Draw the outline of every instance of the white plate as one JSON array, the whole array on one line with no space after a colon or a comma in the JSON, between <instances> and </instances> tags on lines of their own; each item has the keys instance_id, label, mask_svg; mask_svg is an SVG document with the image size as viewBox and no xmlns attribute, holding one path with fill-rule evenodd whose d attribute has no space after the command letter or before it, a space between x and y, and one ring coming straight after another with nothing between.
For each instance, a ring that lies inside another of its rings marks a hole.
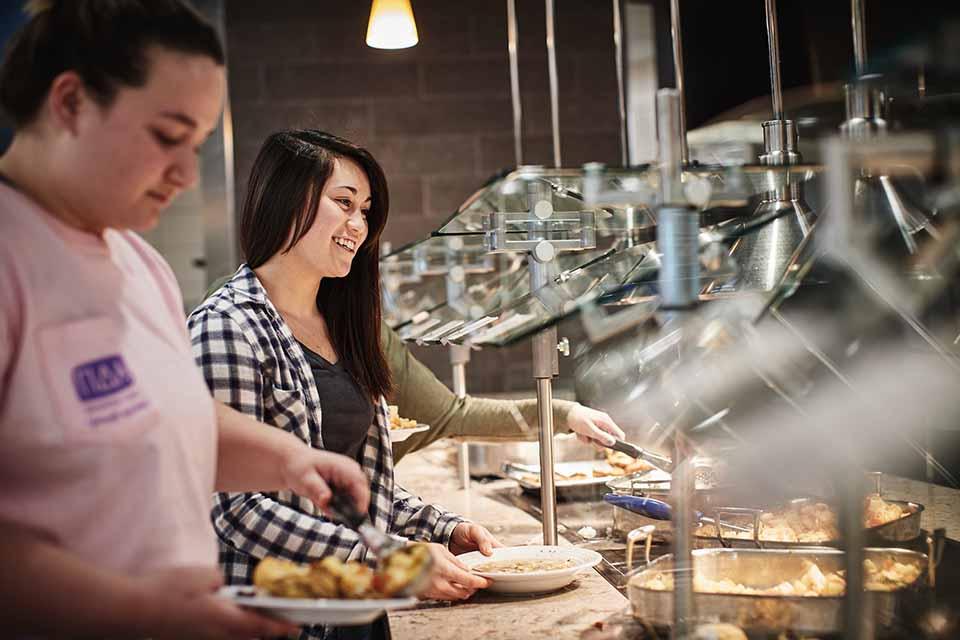
<instances>
[{"instance_id":1,"label":"white plate","mask_svg":"<svg viewBox=\"0 0 960 640\"><path fill-rule=\"evenodd\" d=\"M602 560L601 556L595 551L573 547L541 546L517 546L493 549L493 556L484 556L478 550L457 557L470 568L489 562L507 560L533 560L537 559L570 560L574 563L566 568L525 573L473 572L493 581L488 590L503 593L540 593L556 590L566 586L575 579L576 574L595 566Z\"/></svg>"},{"instance_id":2,"label":"white plate","mask_svg":"<svg viewBox=\"0 0 960 640\"><path fill-rule=\"evenodd\" d=\"M418 602L415 597L386 599L304 599L271 597L251 586L225 586L220 589L219 595L230 599L241 606L258 610L273 616L299 624L320 624L350 626L366 624L376 620L384 611L414 606Z\"/></svg>"},{"instance_id":3,"label":"white plate","mask_svg":"<svg viewBox=\"0 0 960 640\"><path fill-rule=\"evenodd\" d=\"M400 442L406 440L411 434L422 432L430 429L430 425L418 424L416 427L389 429L390 432L391 442Z\"/></svg>"}]
</instances>

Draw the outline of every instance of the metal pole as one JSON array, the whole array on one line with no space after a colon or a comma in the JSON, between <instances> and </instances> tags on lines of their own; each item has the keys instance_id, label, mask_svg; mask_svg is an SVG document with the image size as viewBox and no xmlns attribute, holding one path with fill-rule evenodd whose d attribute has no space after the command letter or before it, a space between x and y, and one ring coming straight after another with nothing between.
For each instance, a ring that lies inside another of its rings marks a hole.
<instances>
[{"instance_id":1,"label":"metal pole","mask_svg":"<svg viewBox=\"0 0 960 640\"><path fill-rule=\"evenodd\" d=\"M618 112L620 120L620 134L621 162L622 166L628 166L628 151L624 80L623 59L622 25L620 5L621 0L612 0L613 12L613 31L618 97Z\"/></svg>"},{"instance_id":2,"label":"metal pole","mask_svg":"<svg viewBox=\"0 0 960 640\"><path fill-rule=\"evenodd\" d=\"M507 0L508 52L510 71L515 157L516 166L522 166L522 109L519 88L517 23L516 14L515 0Z\"/></svg>"},{"instance_id":3,"label":"metal pole","mask_svg":"<svg viewBox=\"0 0 960 640\"><path fill-rule=\"evenodd\" d=\"M697 303L699 291L699 217L696 211L685 203L680 184L681 167L680 158L680 95L678 90L660 89L656 97L660 168L661 174L661 206L658 211L657 243L662 262L660 272L661 306L671 315L678 310L692 307ZM694 484L691 449L685 434L683 416L674 426L674 468L671 479L671 497L673 502L674 604L673 637L686 639L694 621L692 541Z\"/></svg>"},{"instance_id":4,"label":"metal pole","mask_svg":"<svg viewBox=\"0 0 960 640\"><path fill-rule=\"evenodd\" d=\"M450 345L450 355L452 367L453 391L458 399L466 398L466 385L465 368L470 356L468 347L460 345ZM464 442L459 444L458 470L461 486L465 490L470 488L469 444Z\"/></svg>"},{"instance_id":5,"label":"metal pole","mask_svg":"<svg viewBox=\"0 0 960 640\"><path fill-rule=\"evenodd\" d=\"M679 121L681 140L680 144L682 162L685 166L689 161L689 155L685 114L685 91L681 25L679 6L679 0L671 0L671 29L676 89L679 93L680 110L679 115Z\"/></svg>"},{"instance_id":6,"label":"metal pole","mask_svg":"<svg viewBox=\"0 0 960 640\"><path fill-rule=\"evenodd\" d=\"M532 342L533 376L537 384L537 398L538 402L541 505L544 545L556 545L558 540L553 445L554 428L552 405L552 379L556 372L557 339L556 328L550 328L534 336ZM541 182L529 182L527 186L528 207L531 214L542 220L536 224L531 236L540 238L541 243L527 255L530 278L530 292L537 292L551 280L551 266L555 252L545 236L545 224L550 215L544 216L536 214L552 207L552 191Z\"/></svg>"},{"instance_id":7,"label":"metal pole","mask_svg":"<svg viewBox=\"0 0 960 640\"><path fill-rule=\"evenodd\" d=\"M775 0L765 0L769 56L773 114L773 120L784 120L781 79L780 74L780 62L778 28L777 21L776 4Z\"/></svg>"},{"instance_id":8,"label":"metal pole","mask_svg":"<svg viewBox=\"0 0 960 640\"><path fill-rule=\"evenodd\" d=\"M867 52L865 28L865 23L864 0L851 0L851 9L854 53L855 57L855 68L857 77L865 75L867 63Z\"/></svg>"},{"instance_id":9,"label":"metal pole","mask_svg":"<svg viewBox=\"0 0 960 640\"><path fill-rule=\"evenodd\" d=\"M681 171L682 155L682 147L681 143L682 129L681 120L682 104L679 90L671 89L659 89L656 95L657 126L659 166L661 177L661 204L676 204L682 201Z\"/></svg>"},{"instance_id":10,"label":"metal pole","mask_svg":"<svg viewBox=\"0 0 960 640\"><path fill-rule=\"evenodd\" d=\"M853 470L838 478L841 482L840 497L841 504L840 523L846 573L846 586L843 604L844 637L857 640L865 637L863 583L863 514L862 474L856 470L860 468L852 453L855 447L849 446L849 469ZM837 247L843 247L851 223L854 194L851 166L852 155L849 143L843 140L830 140L825 145L827 170L826 183L828 200L833 208L834 235L824 239Z\"/></svg>"},{"instance_id":11,"label":"metal pole","mask_svg":"<svg viewBox=\"0 0 960 640\"><path fill-rule=\"evenodd\" d=\"M553 157L555 167L561 168L561 154L559 120L558 87L558 78L556 62L555 39L554 0L545 0L546 14L546 42L548 57L549 85L551 106L551 115L553 142Z\"/></svg>"},{"instance_id":12,"label":"metal pole","mask_svg":"<svg viewBox=\"0 0 960 640\"><path fill-rule=\"evenodd\" d=\"M541 501L543 535L544 545L556 545L558 541L553 445L554 427L552 405L552 389L553 363L557 341L555 327L544 331L533 338L533 366L537 389L538 416L540 425L539 438ZM538 261L532 254L530 260L530 270L531 290L534 291L545 285L549 279L547 265Z\"/></svg>"}]
</instances>

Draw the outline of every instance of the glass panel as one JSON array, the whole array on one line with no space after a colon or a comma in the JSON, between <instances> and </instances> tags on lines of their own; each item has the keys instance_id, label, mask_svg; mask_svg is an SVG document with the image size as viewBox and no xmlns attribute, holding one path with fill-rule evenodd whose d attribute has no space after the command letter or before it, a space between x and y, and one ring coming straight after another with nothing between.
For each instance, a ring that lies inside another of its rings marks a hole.
<instances>
[{"instance_id":1,"label":"glass panel","mask_svg":"<svg viewBox=\"0 0 960 640\"><path fill-rule=\"evenodd\" d=\"M601 236L616 235L651 227L655 222L650 208L658 199L660 176L657 167L649 165L625 168L591 164L582 168L556 169L525 167L497 176L472 195L437 231L436 235L461 235L482 234L490 230L490 213L518 214L507 228L508 235L528 233L521 220L530 220L528 190L540 186L550 194L555 219L574 222L570 214L582 211L595 211L597 234ZM709 223L750 211L719 211L747 207L751 197L777 188L810 180L820 174L822 168L817 165L777 167L763 165L715 166L692 164L684 171L685 196L694 204L710 213L704 222Z\"/></svg>"},{"instance_id":2,"label":"glass panel","mask_svg":"<svg viewBox=\"0 0 960 640\"><path fill-rule=\"evenodd\" d=\"M383 303L383 315L388 325L396 329L413 320L419 313L433 309L446 302L448 296L446 276L451 274L466 286L480 279L489 279L499 268L497 257L487 252L483 245L483 238L479 236L459 237L432 237L406 245L382 257L380 263Z\"/></svg>"},{"instance_id":3,"label":"glass panel","mask_svg":"<svg viewBox=\"0 0 960 640\"><path fill-rule=\"evenodd\" d=\"M659 263L649 244L621 249L612 249L591 255L588 260L582 262L583 254L562 255L551 282L533 293L529 293L529 279L524 277L524 283L517 282L511 294L515 298L503 300L504 304L496 308L488 308L481 314L469 317L458 316L464 323L458 326L450 325L447 332L425 338L423 332L415 339L424 344L467 343L478 346L507 346L576 313L586 300L601 299L605 303L617 303L621 296L633 295L637 301L651 299L655 292L655 274ZM457 317L448 304L430 313L424 322L432 322L435 328L451 321ZM573 256L580 256L582 263L569 268L562 268ZM482 318L487 320L467 327L467 322L473 322Z\"/></svg>"}]
</instances>

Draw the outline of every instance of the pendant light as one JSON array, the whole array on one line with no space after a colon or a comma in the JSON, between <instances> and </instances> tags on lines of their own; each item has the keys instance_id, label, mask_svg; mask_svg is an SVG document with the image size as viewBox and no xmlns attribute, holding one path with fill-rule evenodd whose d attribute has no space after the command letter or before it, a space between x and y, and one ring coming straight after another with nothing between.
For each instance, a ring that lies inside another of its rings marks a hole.
<instances>
[{"instance_id":1,"label":"pendant light","mask_svg":"<svg viewBox=\"0 0 960 640\"><path fill-rule=\"evenodd\" d=\"M411 47L418 43L418 35L410 0L373 0L370 15L366 37L366 44L372 48L385 49L399 49Z\"/></svg>"}]
</instances>

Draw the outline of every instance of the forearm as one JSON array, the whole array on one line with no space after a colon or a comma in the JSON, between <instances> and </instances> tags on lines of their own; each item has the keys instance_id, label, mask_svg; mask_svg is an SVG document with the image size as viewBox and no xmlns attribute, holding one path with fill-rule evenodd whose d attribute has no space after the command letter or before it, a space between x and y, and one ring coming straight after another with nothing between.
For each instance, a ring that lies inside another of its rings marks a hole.
<instances>
[{"instance_id":1,"label":"forearm","mask_svg":"<svg viewBox=\"0 0 960 640\"><path fill-rule=\"evenodd\" d=\"M509 441L526 440L536 440L539 433L539 418L536 399L518 400L506 400L468 397L463 399L454 398L438 411L431 411L431 417L421 417L423 409L419 405L423 402L414 396L408 405L403 404L404 395L400 397L398 408L400 415L428 423L432 428L428 431L416 434L406 440L393 445L394 459L399 460L406 454L445 437L455 437L467 440ZM569 429L567 417L574 403L562 400L553 400L554 433L568 433Z\"/></svg>"},{"instance_id":2,"label":"forearm","mask_svg":"<svg viewBox=\"0 0 960 640\"><path fill-rule=\"evenodd\" d=\"M25 529L4 523L0 525L0 571L4 575L0 582L0 602L4 603L0 617L0 626L6 633L40 635L134 637L144 633L148 616L147 605L133 579L101 568L86 561Z\"/></svg>"},{"instance_id":3,"label":"forearm","mask_svg":"<svg viewBox=\"0 0 960 640\"><path fill-rule=\"evenodd\" d=\"M460 516L447 511L438 505L426 504L418 497L408 492L398 485L395 488L395 498L393 508L394 515L391 525L391 533L412 540L421 540L440 543L445 546L449 545L450 538L456 526L466 520Z\"/></svg>"},{"instance_id":4,"label":"forearm","mask_svg":"<svg viewBox=\"0 0 960 640\"><path fill-rule=\"evenodd\" d=\"M308 446L293 435L280 429L270 427L217 401L216 406L218 429L218 445L216 489L223 492L276 491L288 488L283 475L283 470L287 459L302 447Z\"/></svg>"}]
</instances>

